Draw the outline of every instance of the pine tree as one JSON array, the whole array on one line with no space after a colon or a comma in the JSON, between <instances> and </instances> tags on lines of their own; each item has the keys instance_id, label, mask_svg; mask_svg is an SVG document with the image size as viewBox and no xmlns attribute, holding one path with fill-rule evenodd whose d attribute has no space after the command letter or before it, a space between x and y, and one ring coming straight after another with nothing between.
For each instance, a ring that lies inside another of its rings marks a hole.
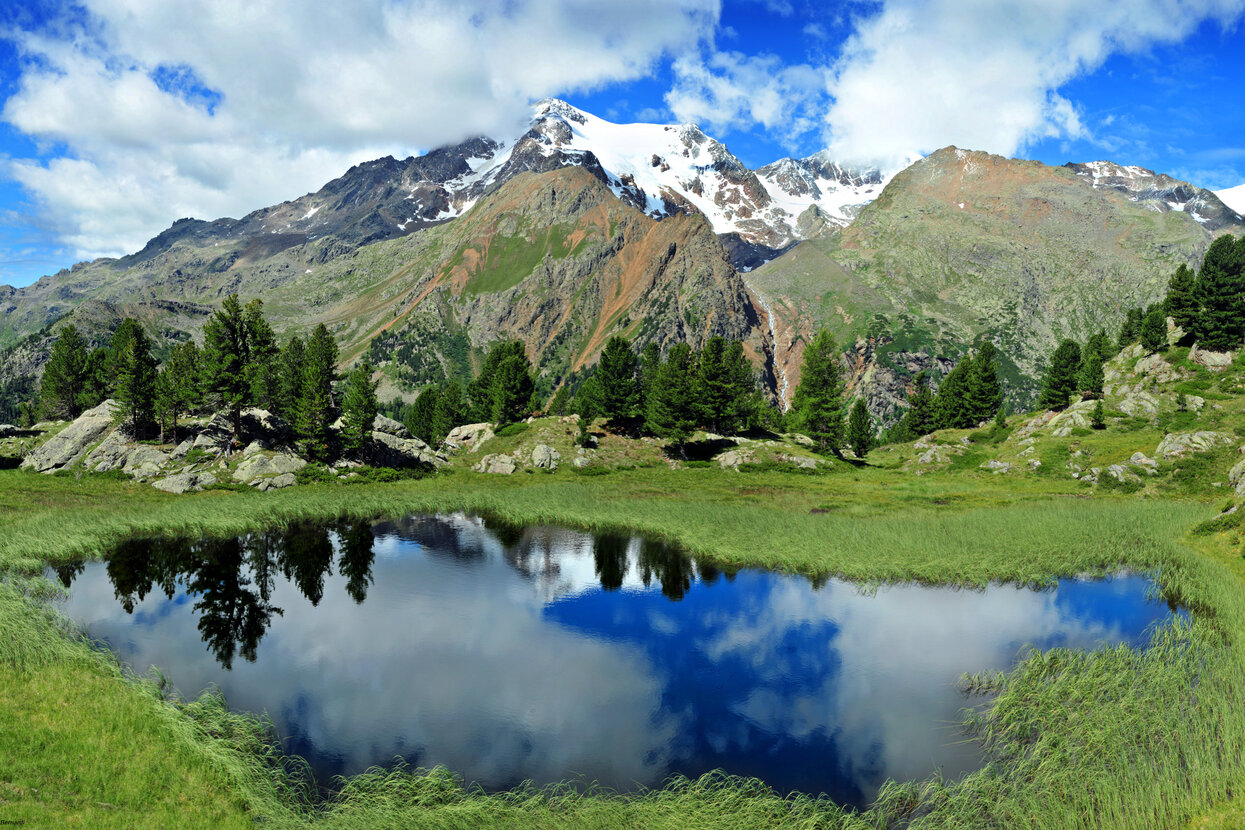
<instances>
[{"instance_id":1,"label":"pine tree","mask_svg":"<svg viewBox=\"0 0 1245 830\"><path fill-rule=\"evenodd\" d=\"M601 411L612 428L627 432L634 431L640 419L643 402L641 394L639 371L639 360L626 339L619 337L612 337L603 350L595 376L600 395L599 403Z\"/></svg>"},{"instance_id":2,"label":"pine tree","mask_svg":"<svg viewBox=\"0 0 1245 830\"><path fill-rule=\"evenodd\" d=\"M412 405L407 408L404 419L404 424L410 433L431 446L434 442L434 420L440 391L438 387L429 385L420 391Z\"/></svg>"},{"instance_id":3,"label":"pine tree","mask_svg":"<svg viewBox=\"0 0 1245 830\"><path fill-rule=\"evenodd\" d=\"M969 382L973 359L965 355L943 379L935 396L933 406L936 429L967 428L975 423L969 400Z\"/></svg>"},{"instance_id":4,"label":"pine tree","mask_svg":"<svg viewBox=\"0 0 1245 830\"><path fill-rule=\"evenodd\" d=\"M123 321L114 334L110 347L114 387L113 396L120 406L120 413L131 435L137 438L143 437L154 420L157 370L156 362L151 352L150 340L137 321L128 318Z\"/></svg>"},{"instance_id":5,"label":"pine tree","mask_svg":"<svg viewBox=\"0 0 1245 830\"><path fill-rule=\"evenodd\" d=\"M1096 402L1091 414L1091 426L1093 429L1100 430L1106 427L1104 407L1101 397Z\"/></svg>"},{"instance_id":6,"label":"pine tree","mask_svg":"<svg viewBox=\"0 0 1245 830\"><path fill-rule=\"evenodd\" d=\"M872 421L863 399L858 398L853 405L848 420L847 441L857 458L863 459L873 444L873 428Z\"/></svg>"},{"instance_id":7,"label":"pine tree","mask_svg":"<svg viewBox=\"0 0 1245 830\"><path fill-rule=\"evenodd\" d=\"M366 360L348 374L342 409L342 441L345 451L357 454L363 451L372 434L372 424L377 415L378 405L376 395L377 382L372 379L373 367Z\"/></svg>"},{"instance_id":8,"label":"pine tree","mask_svg":"<svg viewBox=\"0 0 1245 830\"><path fill-rule=\"evenodd\" d=\"M230 294L223 302L221 308L205 322L203 358L205 385L207 390L220 396L223 406L230 410L233 423L235 444L241 436L241 410L252 403L250 380L247 369L249 361L249 346L245 314L237 294Z\"/></svg>"},{"instance_id":9,"label":"pine tree","mask_svg":"<svg viewBox=\"0 0 1245 830\"><path fill-rule=\"evenodd\" d=\"M831 333L822 329L805 349L800 382L793 396L792 406L799 428L817 444L820 451L840 452L843 439L843 384L837 351Z\"/></svg>"},{"instance_id":10,"label":"pine tree","mask_svg":"<svg viewBox=\"0 0 1245 830\"><path fill-rule=\"evenodd\" d=\"M756 373L744 353L742 341L728 341L724 353L725 379L729 407L723 418L723 429L732 434L750 429L760 417L764 404L757 382Z\"/></svg>"},{"instance_id":11,"label":"pine tree","mask_svg":"<svg viewBox=\"0 0 1245 830\"><path fill-rule=\"evenodd\" d=\"M1100 352L1087 345L1083 355L1082 366L1079 376L1079 384L1080 388L1095 397L1101 397L1105 380L1102 358Z\"/></svg>"},{"instance_id":12,"label":"pine tree","mask_svg":"<svg viewBox=\"0 0 1245 830\"><path fill-rule=\"evenodd\" d=\"M709 339L700 353L696 388L701 422L710 432L730 434L738 433L744 426L751 408L751 397L754 387L753 372L743 352L742 343L715 336Z\"/></svg>"},{"instance_id":13,"label":"pine tree","mask_svg":"<svg viewBox=\"0 0 1245 830\"><path fill-rule=\"evenodd\" d=\"M1166 350L1168 344L1167 336L1166 318L1160 306L1148 311L1143 319L1140 334L1140 342L1148 354Z\"/></svg>"},{"instance_id":14,"label":"pine tree","mask_svg":"<svg viewBox=\"0 0 1245 830\"><path fill-rule=\"evenodd\" d=\"M87 346L74 325L70 324L64 327L54 344L41 381L39 395L40 407L45 416L74 419L81 413L80 398L85 383L88 355Z\"/></svg>"},{"instance_id":15,"label":"pine tree","mask_svg":"<svg viewBox=\"0 0 1245 830\"><path fill-rule=\"evenodd\" d=\"M254 405L274 413L279 409L283 392L280 361L280 353L275 334L263 314L263 302L259 299L254 299L244 308L244 321L248 349L247 378L251 388L250 400Z\"/></svg>"},{"instance_id":16,"label":"pine tree","mask_svg":"<svg viewBox=\"0 0 1245 830\"><path fill-rule=\"evenodd\" d=\"M977 352L969 368L967 383L967 405L969 426L989 420L1002 404L1003 396L998 374L997 350L991 341L986 341Z\"/></svg>"},{"instance_id":17,"label":"pine tree","mask_svg":"<svg viewBox=\"0 0 1245 830\"><path fill-rule=\"evenodd\" d=\"M1245 339L1245 236L1238 240L1230 235L1223 235L1211 243L1197 276L1196 294L1201 308L1194 327L1198 344L1201 348L1212 351L1225 351L1239 347Z\"/></svg>"},{"instance_id":18,"label":"pine tree","mask_svg":"<svg viewBox=\"0 0 1245 830\"><path fill-rule=\"evenodd\" d=\"M291 336L277 358L278 370L278 392L276 413L288 421L293 422L296 418L298 402L301 396L302 374L306 353L305 342L296 336Z\"/></svg>"},{"instance_id":19,"label":"pine tree","mask_svg":"<svg viewBox=\"0 0 1245 830\"><path fill-rule=\"evenodd\" d=\"M1080 346L1074 341L1066 338L1054 351L1044 380L1043 389L1039 399L1039 406L1049 409L1062 409L1067 407L1073 394L1077 391L1079 384L1078 376L1080 367Z\"/></svg>"},{"instance_id":20,"label":"pine tree","mask_svg":"<svg viewBox=\"0 0 1245 830\"><path fill-rule=\"evenodd\" d=\"M639 372L641 395L641 408L642 416L646 421L652 390L659 370L662 363L659 346L654 342L650 342L641 352L639 364ZM653 432L646 422L644 427L646 431Z\"/></svg>"},{"instance_id":21,"label":"pine tree","mask_svg":"<svg viewBox=\"0 0 1245 830\"><path fill-rule=\"evenodd\" d=\"M438 387L436 402L433 419L432 441L428 442L434 445L440 444L453 429L466 423L466 411L463 399L462 389L458 382L452 379Z\"/></svg>"},{"instance_id":22,"label":"pine tree","mask_svg":"<svg viewBox=\"0 0 1245 830\"><path fill-rule=\"evenodd\" d=\"M531 366L522 342L512 341L504 347L502 359L498 363L490 384L492 403L491 420L499 425L519 422L530 413L533 393L535 389Z\"/></svg>"},{"instance_id":23,"label":"pine tree","mask_svg":"<svg viewBox=\"0 0 1245 830\"><path fill-rule=\"evenodd\" d=\"M1118 337L1118 352L1138 341L1142 322L1144 314L1142 309L1138 307L1128 309Z\"/></svg>"},{"instance_id":24,"label":"pine tree","mask_svg":"<svg viewBox=\"0 0 1245 830\"><path fill-rule=\"evenodd\" d=\"M936 429L936 424L934 406L934 395L929 384L929 371L921 371L915 380L913 389L909 395L908 400L909 408L903 419L905 426L904 440L920 437L928 434Z\"/></svg>"},{"instance_id":25,"label":"pine tree","mask_svg":"<svg viewBox=\"0 0 1245 830\"><path fill-rule=\"evenodd\" d=\"M1199 311L1199 305L1197 297L1195 272L1182 262L1170 279L1164 305L1166 314L1172 318L1175 325L1182 329L1188 335L1194 331Z\"/></svg>"},{"instance_id":26,"label":"pine tree","mask_svg":"<svg viewBox=\"0 0 1245 830\"><path fill-rule=\"evenodd\" d=\"M94 408L113 395L115 384L115 376L113 364L113 353L110 347L105 346L91 350L88 355L83 386L78 398L80 408L84 410Z\"/></svg>"},{"instance_id":27,"label":"pine tree","mask_svg":"<svg viewBox=\"0 0 1245 830\"><path fill-rule=\"evenodd\" d=\"M304 443L306 455L316 460L327 460L332 454L330 426L336 418L332 390L338 353L335 341L324 325L319 324L307 342L296 425L297 434Z\"/></svg>"},{"instance_id":28,"label":"pine tree","mask_svg":"<svg viewBox=\"0 0 1245 830\"><path fill-rule=\"evenodd\" d=\"M670 350L665 361L660 364L653 378L650 390L646 422L650 430L659 437L667 439L677 446L682 455L684 445L696 428L698 420L695 392L696 360L691 348L687 343L676 343Z\"/></svg>"},{"instance_id":29,"label":"pine tree","mask_svg":"<svg viewBox=\"0 0 1245 830\"><path fill-rule=\"evenodd\" d=\"M602 405L603 393L597 374L593 374L582 384L575 398L575 411L578 417L578 434L576 438L576 445L584 447L593 446L595 440L591 436L590 431L596 419L601 416L603 409Z\"/></svg>"}]
</instances>

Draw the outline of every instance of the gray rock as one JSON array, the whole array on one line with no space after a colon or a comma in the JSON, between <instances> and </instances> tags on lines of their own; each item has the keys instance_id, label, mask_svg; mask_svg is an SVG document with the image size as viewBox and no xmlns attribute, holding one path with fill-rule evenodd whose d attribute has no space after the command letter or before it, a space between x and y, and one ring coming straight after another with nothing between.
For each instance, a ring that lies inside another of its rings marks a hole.
<instances>
[{"instance_id":1,"label":"gray rock","mask_svg":"<svg viewBox=\"0 0 1245 830\"><path fill-rule=\"evenodd\" d=\"M483 443L495 436L491 425L487 423L478 423L456 427L446 436L444 444L447 448L454 449L464 448L471 452L477 451Z\"/></svg>"},{"instance_id":2,"label":"gray rock","mask_svg":"<svg viewBox=\"0 0 1245 830\"><path fill-rule=\"evenodd\" d=\"M258 441L251 441L242 452L243 457L249 457L261 452L266 448Z\"/></svg>"},{"instance_id":3,"label":"gray rock","mask_svg":"<svg viewBox=\"0 0 1245 830\"><path fill-rule=\"evenodd\" d=\"M591 462L590 458L581 455L576 457L572 462L573 466L581 469L589 466Z\"/></svg>"},{"instance_id":4,"label":"gray rock","mask_svg":"<svg viewBox=\"0 0 1245 830\"><path fill-rule=\"evenodd\" d=\"M0 438L4 438L13 437L21 434L25 431L13 424L0 424Z\"/></svg>"},{"instance_id":5,"label":"gray rock","mask_svg":"<svg viewBox=\"0 0 1245 830\"><path fill-rule=\"evenodd\" d=\"M1245 495L1245 458L1231 468L1228 475L1228 481L1235 489L1236 494L1239 496Z\"/></svg>"},{"instance_id":6,"label":"gray rock","mask_svg":"<svg viewBox=\"0 0 1245 830\"><path fill-rule=\"evenodd\" d=\"M492 474L508 475L512 474L516 471L517 467L513 459L506 455L497 454L495 455L486 455L473 468L476 472Z\"/></svg>"},{"instance_id":7,"label":"gray rock","mask_svg":"<svg viewBox=\"0 0 1245 830\"><path fill-rule=\"evenodd\" d=\"M987 469L992 471L996 474L1005 473L1014 468L1012 464L995 459L984 462L980 466L981 469Z\"/></svg>"},{"instance_id":8,"label":"gray rock","mask_svg":"<svg viewBox=\"0 0 1245 830\"><path fill-rule=\"evenodd\" d=\"M217 480L215 476L209 473L182 472L159 480L152 483L151 487L175 494L181 494L192 491L197 491L215 484Z\"/></svg>"},{"instance_id":9,"label":"gray rock","mask_svg":"<svg viewBox=\"0 0 1245 830\"><path fill-rule=\"evenodd\" d=\"M747 455L737 450L727 450L716 457L721 468L725 469L729 468L738 469L741 463L746 463L748 459Z\"/></svg>"},{"instance_id":10,"label":"gray rock","mask_svg":"<svg viewBox=\"0 0 1245 830\"><path fill-rule=\"evenodd\" d=\"M1152 459L1140 452L1136 452L1129 458L1129 464L1139 467L1145 470L1148 474L1152 475L1157 474L1158 462Z\"/></svg>"},{"instance_id":11,"label":"gray rock","mask_svg":"<svg viewBox=\"0 0 1245 830\"><path fill-rule=\"evenodd\" d=\"M1106 469L1107 474L1114 478L1118 481L1124 483L1138 483L1142 480L1136 474L1123 465L1109 465Z\"/></svg>"},{"instance_id":12,"label":"gray rock","mask_svg":"<svg viewBox=\"0 0 1245 830\"><path fill-rule=\"evenodd\" d=\"M1190 349L1189 356L1190 361L1205 367L1212 372L1223 372L1231 365L1233 357L1232 352L1216 352L1201 350L1195 345Z\"/></svg>"},{"instance_id":13,"label":"gray rock","mask_svg":"<svg viewBox=\"0 0 1245 830\"><path fill-rule=\"evenodd\" d=\"M39 472L52 472L70 465L82 459L91 445L95 443L111 429L117 404L110 399L80 415L73 423L25 457L21 466Z\"/></svg>"},{"instance_id":14,"label":"gray rock","mask_svg":"<svg viewBox=\"0 0 1245 830\"><path fill-rule=\"evenodd\" d=\"M1117 408L1129 416L1147 416L1154 415L1158 411L1160 402L1155 396L1138 388L1130 392L1118 403Z\"/></svg>"},{"instance_id":15,"label":"gray rock","mask_svg":"<svg viewBox=\"0 0 1245 830\"><path fill-rule=\"evenodd\" d=\"M1049 422L1051 429L1050 434L1054 437L1067 437L1075 428L1090 428L1093 409L1096 405L1097 401L1082 400L1071 405Z\"/></svg>"},{"instance_id":16,"label":"gray rock","mask_svg":"<svg viewBox=\"0 0 1245 830\"><path fill-rule=\"evenodd\" d=\"M531 457L531 463L538 468L552 470L556 470L561 457L559 452L554 448L544 444L539 444L534 447Z\"/></svg>"},{"instance_id":17,"label":"gray rock","mask_svg":"<svg viewBox=\"0 0 1245 830\"><path fill-rule=\"evenodd\" d=\"M268 481L268 489L279 489L295 485L297 482L295 475L291 473L286 473L274 477Z\"/></svg>"},{"instance_id":18,"label":"gray rock","mask_svg":"<svg viewBox=\"0 0 1245 830\"><path fill-rule=\"evenodd\" d=\"M257 454L243 460L233 473L233 478L238 481L251 481L257 478L281 475L298 471L307 465L307 461L291 454L280 453L272 455Z\"/></svg>"},{"instance_id":19,"label":"gray rock","mask_svg":"<svg viewBox=\"0 0 1245 830\"><path fill-rule=\"evenodd\" d=\"M1156 449L1156 455L1166 460L1181 457L1196 452L1206 452L1221 444L1231 443L1231 438L1224 434L1211 431L1200 431L1191 433L1173 433L1165 436Z\"/></svg>"},{"instance_id":20,"label":"gray rock","mask_svg":"<svg viewBox=\"0 0 1245 830\"><path fill-rule=\"evenodd\" d=\"M170 456L155 447L146 445L137 445L127 455L123 469L124 472L136 478L148 478L157 474L168 462Z\"/></svg>"},{"instance_id":21,"label":"gray rock","mask_svg":"<svg viewBox=\"0 0 1245 830\"><path fill-rule=\"evenodd\" d=\"M130 448L124 440L119 431L114 431L106 437L103 441L87 454L83 461L83 465L88 469L101 473L122 469L126 463Z\"/></svg>"},{"instance_id":22,"label":"gray rock","mask_svg":"<svg viewBox=\"0 0 1245 830\"><path fill-rule=\"evenodd\" d=\"M194 446L194 439L188 438L176 446L170 454L170 459L176 461L183 459Z\"/></svg>"},{"instance_id":23,"label":"gray rock","mask_svg":"<svg viewBox=\"0 0 1245 830\"><path fill-rule=\"evenodd\" d=\"M405 425L398 421L381 414L379 414L374 418L372 426L373 432L382 432L403 439L409 439L412 437Z\"/></svg>"},{"instance_id":24,"label":"gray rock","mask_svg":"<svg viewBox=\"0 0 1245 830\"><path fill-rule=\"evenodd\" d=\"M782 436L791 442L800 446L811 448L816 446L815 442L807 436L800 433L790 433Z\"/></svg>"},{"instance_id":25,"label":"gray rock","mask_svg":"<svg viewBox=\"0 0 1245 830\"><path fill-rule=\"evenodd\" d=\"M418 438L401 438L385 432L374 432L364 451L364 458L371 466L398 468L439 467L447 463L444 457L434 452L428 445Z\"/></svg>"}]
</instances>

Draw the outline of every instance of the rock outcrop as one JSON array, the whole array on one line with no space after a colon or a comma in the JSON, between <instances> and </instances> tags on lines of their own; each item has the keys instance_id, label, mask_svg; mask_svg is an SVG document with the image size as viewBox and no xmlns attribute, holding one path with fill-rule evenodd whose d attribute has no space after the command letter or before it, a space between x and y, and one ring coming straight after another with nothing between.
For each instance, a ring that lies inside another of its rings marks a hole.
<instances>
[{"instance_id":1,"label":"rock outcrop","mask_svg":"<svg viewBox=\"0 0 1245 830\"><path fill-rule=\"evenodd\" d=\"M83 459L92 446L114 427L114 420L118 406L115 401L109 399L92 409L85 412L59 433L53 436L40 447L25 457L20 466L40 472L51 472L71 465Z\"/></svg>"}]
</instances>

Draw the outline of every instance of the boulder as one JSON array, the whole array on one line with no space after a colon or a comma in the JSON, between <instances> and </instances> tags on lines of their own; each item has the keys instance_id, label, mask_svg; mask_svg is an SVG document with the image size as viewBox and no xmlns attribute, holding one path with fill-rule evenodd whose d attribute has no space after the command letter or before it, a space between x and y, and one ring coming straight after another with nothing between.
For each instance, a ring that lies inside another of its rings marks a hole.
<instances>
[{"instance_id":1,"label":"boulder","mask_svg":"<svg viewBox=\"0 0 1245 830\"><path fill-rule=\"evenodd\" d=\"M1228 481L1234 488L1237 495L1240 496L1245 495L1245 458L1231 468L1228 475Z\"/></svg>"},{"instance_id":2,"label":"boulder","mask_svg":"<svg viewBox=\"0 0 1245 830\"><path fill-rule=\"evenodd\" d=\"M1205 407L1205 399L1200 396L1194 395L1186 395L1185 402L1187 411L1198 413Z\"/></svg>"},{"instance_id":3,"label":"boulder","mask_svg":"<svg viewBox=\"0 0 1245 830\"><path fill-rule=\"evenodd\" d=\"M980 468L990 470L995 474L1005 473L1013 469L1013 465L1009 463L995 459L984 462L980 466Z\"/></svg>"},{"instance_id":4,"label":"boulder","mask_svg":"<svg viewBox=\"0 0 1245 830\"><path fill-rule=\"evenodd\" d=\"M812 448L816 446L816 443L809 437L801 433L790 433L783 436L783 437L793 443L803 447Z\"/></svg>"},{"instance_id":5,"label":"boulder","mask_svg":"<svg viewBox=\"0 0 1245 830\"><path fill-rule=\"evenodd\" d=\"M1206 452L1219 445L1231 443L1231 438L1224 434L1211 431L1201 431L1190 433L1173 433L1165 436L1156 449L1156 455L1164 459L1179 458L1194 452Z\"/></svg>"},{"instance_id":6,"label":"boulder","mask_svg":"<svg viewBox=\"0 0 1245 830\"><path fill-rule=\"evenodd\" d=\"M174 494L182 494L186 492L201 490L216 483L216 477L209 473L201 473L183 472L159 480L152 483L152 487Z\"/></svg>"},{"instance_id":7,"label":"boulder","mask_svg":"<svg viewBox=\"0 0 1245 830\"><path fill-rule=\"evenodd\" d=\"M135 478L149 478L157 474L169 461L169 456L155 447L141 444L132 448L126 457L123 471Z\"/></svg>"},{"instance_id":8,"label":"boulder","mask_svg":"<svg viewBox=\"0 0 1245 830\"><path fill-rule=\"evenodd\" d=\"M404 439L409 439L412 437L405 425L398 421L379 413L373 420L372 428L373 432L380 432Z\"/></svg>"},{"instance_id":9,"label":"boulder","mask_svg":"<svg viewBox=\"0 0 1245 830\"><path fill-rule=\"evenodd\" d=\"M0 438L5 438L18 436L23 434L26 431L12 424L0 424Z\"/></svg>"},{"instance_id":10,"label":"boulder","mask_svg":"<svg viewBox=\"0 0 1245 830\"><path fill-rule=\"evenodd\" d=\"M1168 363L1161 354L1152 354L1138 360L1131 373L1135 376L1143 376L1152 381L1164 383L1172 382L1180 379L1181 373Z\"/></svg>"},{"instance_id":11,"label":"boulder","mask_svg":"<svg viewBox=\"0 0 1245 830\"><path fill-rule=\"evenodd\" d=\"M587 467L591 462L590 458L581 454L572 461L573 466L580 469Z\"/></svg>"},{"instance_id":12,"label":"boulder","mask_svg":"<svg viewBox=\"0 0 1245 830\"><path fill-rule=\"evenodd\" d=\"M1159 400L1153 395L1139 388L1130 392L1118 403L1117 408L1129 416L1147 416L1154 415L1159 409Z\"/></svg>"},{"instance_id":13,"label":"boulder","mask_svg":"<svg viewBox=\"0 0 1245 830\"><path fill-rule=\"evenodd\" d=\"M1050 434L1054 437L1067 437L1075 428L1091 428L1092 412L1098 401L1090 400L1082 400L1073 404L1048 422L1051 427Z\"/></svg>"},{"instance_id":14,"label":"boulder","mask_svg":"<svg viewBox=\"0 0 1245 830\"><path fill-rule=\"evenodd\" d=\"M100 473L123 469L125 465L130 448L124 440L119 431L114 431L83 458L83 465L88 469Z\"/></svg>"},{"instance_id":15,"label":"boulder","mask_svg":"<svg viewBox=\"0 0 1245 830\"><path fill-rule=\"evenodd\" d=\"M364 451L364 457L367 463L373 466L397 468L440 467L446 463L445 458L437 454L424 442L417 438L403 438L384 432L374 432Z\"/></svg>"},{"instance_id":16,"label":"boulder","mask_svg":"<svg viewBox=\"0 0 1245 830\"><path fill-rule=\"evenodd\" d=\"M729 450L717 456L717 460L721 468L725 469L729 468L738 469L741 463L746 463L748 459L747 455L737 450Z\"/></svg>"},{"instance_id":17,"label":"boulder","mask_svg":"<svg viewBox=\"0 0 1245 830\"><path fill-rule=\"evenodd\" d=\"M194 446L194 439L188 438L176 446L170 454L170 459L176 461L183 459Z\"/></svg>"},{"instance_id":18,"label":"boulder","mask_svg":"<svg viewBox=\"0 0 1245 830\"><path fill-rule=\"evenodd\" d=\"M1232 362L1233 356L1231 352L1216 352L1201 350L1195 345L1190 349L1189 356L1190 361L1206 368L1212 372L1222 372L1229 368Z\"/></svg>"},{"instance_id":19,"label":"boulder","mask_svg":"<svg viewBox=\"0 0 1245 830\"><path fill-rule=\"evenodd\" d=\"M270 455L260 454L250 456L242 461L233 473L234 480L241 481L251 481L257 478L276 476L295 472L308 465L305 460L291 454L283 453Z\"/></svg>"},{"instance_id":20,"label":"boulder","mask_svg":"<svg viewBox=\"0 0 1245 830\"><path fill-rule=\"evenodd\" d=\"M556 470L561 457L559 452L553 447L543 444L539 444L534 447L531 457L531 463L538 468L551 470Z\"/></svg>"},{"instance_id":21,"label":"boulder","mask_svg":"<svg viewBox=\"0 0 1245 830\"><path fill-rule=\"evenodd\" d=\"M509 475L514 473L517 467L512 458L506 455L498 454L491 454L483 457L473 468L476 472L492 474Z\"/></svg>"},{"instance_id":22,"label":"boulder","mask_svg":"<svg viewBox=\"0 0 1245 830\"><path fill-rule=\"evenodd\" d=\"M109 399L92 409L85 412L58 434L52 437L40 447L26 456L20 466L40 472L52 472L70 465L82 459L88 449L111 429L117 405L115 401Z\"/></svg>"},{"instance_id":23,"label":"boulder","mask_svg":"<svg viewBox=\"0 0 1245 830\"><path fill-rule=\"evenodd\" d=\"M262 491L285 488L297 484L297 479L293 473L285 473L269 479L263 479L258 483L257 488Z\"/></svg>"},{"instance_id":24,"label":"boulder","mask_svg":"<svg viewBox=\"0 0 1245 830\"><path fill-rule=\"evenodd\" d=\"M1140 468L1146 471L1150 475L1157 474L1158 462L1150 458L1143 453L1139 452L1135 452L1129 459L1129 464Z\"/></svg>"},{"instance_id":25,"label":"boulder","mask_svg":"<svg viewBox=\"0 0 1245 830\"><path fill-rule=\"evenodd\" d=\"M1121 483L1138 483L1142 480L1124 465L1115 464L1117 465L1111 465L1106 468L1106 473Z\"/></svg>"},{"instance_id":26,"label":"boulder","mask_svg":"<svg viewBox=\"0 0 1245 830\"><path fill-rule=\"evenodd\" d=\"M466 449L470 452L477 450L483 443L492 438L495 434L490 423L478 423L456 427L446 437L444 443L448 449Z\"/></svg>"}]
</instances>

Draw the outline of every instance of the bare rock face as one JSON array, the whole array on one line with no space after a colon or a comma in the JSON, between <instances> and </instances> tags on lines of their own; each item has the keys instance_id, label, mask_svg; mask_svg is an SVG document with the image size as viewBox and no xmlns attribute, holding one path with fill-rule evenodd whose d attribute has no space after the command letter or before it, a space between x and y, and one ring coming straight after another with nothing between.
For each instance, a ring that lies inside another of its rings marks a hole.
<instances>
[{"instance_id":1,"label":"bare rock face","mask_svg":"<svg viewBox=\"0 0 1245 830\"><path fill-rule=\"evenodd\" d=\"M1212 372L1223 372L1232 364L1233 354L1229 352L1214 352L1199 349L1196 344L1190 349L1189 358L1192 362L1205 367Z\"/></svg>"},{"instance_id":2,"label":"bare rock face","mask_svg":"<svg viewBox=\"0 0 1245 830\"><path fill-rule=\"evenodd\" d=\"M1173 433L1165 436L1156 449L1156 455L1166 460L1185 456L1197 452L1205 452L1221 445L1231 443L1232 439L1227 435L1211 431L1201 431L1190 433Z\"/></svg>"},{"instance_id":3,"label":"bare rock face","mask_svg":"<svg viewBox=\"0 0 1245 830\"><path fill-rule=\"evenodd\" d=\"M295 473L307 465L307 461L291 454L279 453L274 455L255 454L244 460L234 471L233 477L235 481L252 482L257 479Z\"/></svg>"},{"instance_id":4,"label":"bare rock face","mask_svg":"<svg viewBox=\"0 0 1245 830\"><path fill-rule=\"evenodd\" d=\"M371 465L396 468L439 467L446 463L446 458L434 452L428 445L418 438L401 438L386 432L374 431L364 453L366 461Z\"/></svg>"},{"instance_id":5,"label":"bare rock face","mask_svg":"<svg viewBox=\"0 0 1245 830\"><path fill-rule=\"evenodd\" d=\"M531 459L533 466L541 469L556 470L561 457L559 452L554 448L544 444L539 444L533 449Z\"/></svg>"},{"instance_id":6,"label":"bare rock face","mask_svg":"<svg viewBox=\"0 0 1245 830\"><path fill-rule=\"evenodd\" d=\"M110 399L85 412L67 427L25 458L20 466L40 472L52 472L75 463L84 457L91 446L113 428L117 404Z\"/></svg>"},{"instance_id":7,"label":"bare rock face","mask_svg":"<svg viewBox=\"0 0 1245 830\"><path fill-rule=\"evenodd\" d=\"M473 468L476 472L503 475L511 475L518 469L512 457L502 454L485 455Z\"/></svg>"},{"instance_id":8,"label":"bare rock face","mask_svg":"<svg viewBox=\"0 0 1245 830\"><path fill-rule=\"evenodd\" d=\"M183 472L153 482L151 486L166 492L179 495L187 492L198 491L213 485L217 482L216 476L210 473Z\"/></svg>"},{"instance_id":9,"label":"bare rock face","mask_svg":"<svg viewBox=\"0 0 1245 830\"><path fill-rule=\"evenodd\" d=\"M404 424L400 422L383 415L378 415L374 418L372 426L373 432L382 432L403 439L408 439L412 437Z\"/></svg>"}]
</instances>

